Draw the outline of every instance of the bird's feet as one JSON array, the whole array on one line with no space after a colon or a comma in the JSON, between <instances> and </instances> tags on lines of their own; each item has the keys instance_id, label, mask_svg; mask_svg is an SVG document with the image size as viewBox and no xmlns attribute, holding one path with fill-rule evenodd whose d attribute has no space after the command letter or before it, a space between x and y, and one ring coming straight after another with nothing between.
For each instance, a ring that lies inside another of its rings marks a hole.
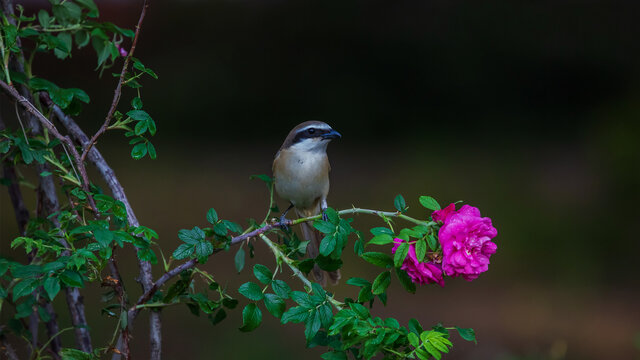
<instances>
[{"instance_id":1,"label":"bird's feet","mask_svg":"<svg viewBox=\"0 0 640 360\"><path fill-rule=\"evenodd\" d=\"M289 220L286 217L286 212L282 214L280 218L280 226L281 230L285 232L289 232L290 231L290 227L287 224Z\"/></svg>"},{"instance_id":2,"label":"bird's feet","mask_svg":"<svg viewBox=\"0 0 640 360\"><path fill-rule=\"evenodd\" d=\"M329 221L329 218L326 212L326 209L323 209L322 212L322 220L325 221Z\"/></svg>"}]
</instances>

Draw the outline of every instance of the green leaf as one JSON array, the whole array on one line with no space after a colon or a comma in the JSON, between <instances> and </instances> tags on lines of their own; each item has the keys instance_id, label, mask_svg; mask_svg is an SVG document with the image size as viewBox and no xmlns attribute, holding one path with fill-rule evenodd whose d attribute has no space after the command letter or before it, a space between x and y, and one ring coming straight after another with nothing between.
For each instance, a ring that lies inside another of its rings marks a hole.
<instances>
[{"instance_id":1,"label":"green leaf","mask_svg":"<svg viewBox=\"0 0 640 360\"><path fill-rule=\"evenodd\" d=\"M386 245L392 243L393 243L393 238L391 235L385 234L380 234L375 236L366 244L368 245L372 245L370 244L377 245Z\"/></svg>"},{"instance_id":2,"label":"green leaf","mask_svg":"<svg viewBox=\"0 0 640 360\"><path fill-rule=\"evenodd\" d=\"M419 262L423 262L426 254L427 249L427 245L425 240L424 239L420 239L416 242L415 246L415 250L417 259Z\"/></svg>"},{"instance_id":3,"label":"green leaf","mask_svg":"<svg viewBox=\"0 0 640 360\"><path fill-rule=\"evenodd\" d=\"M438 246L437 240L436 239L434 235L430 234L426 237L429 248L433 251L436 251Z\"/></svg>"},{"instance_id":4,"label":"green leaf","mask_svg":"<svg viewBox=\"0 0 640 360\"><path fill-rule=\"evenodd\" d=\"M411 293L415 293L416 289L416 285L412 281L408 274L407 275L406 271L399 268L395 268L395 271L398 278L400 282L405 289L407 291Z\"/></svg>"},{"instance_id":5,"label":"green leaf","mask_svg":"<svg viewBox=\"0 0 640 360\"><path fill-rule=\"evenodd\" d=\"M142 109L143 105L141 98L137 97L134 97L131 102L131 106L136 110L138 110Z\"/></svg>"},{"instance_id":6,"label":"green leaf","mask_svg":"<svg viewBox=\"0 0 640 360\"><path fill-rule=\"evenodd\" d=\"M390 283L390 276L391 276L389 271L385 271L377 276L373 283L372 288L372 292L374 295L378 295L384 293L386 290Z\"/></svg>"},{"instance_id":7,"label":"green leaf","mask_svg":"<svg viewBox=\"0 0 640 360\"><path fill-rule=\"evenodd\" d=\"M243 318L243 326L239 329L244 332L248 332L253 330L259 326L262 320L262 314L260 310L255 303L251 303L244 307L242 314Z\"/></svg>"},{"instance_id":8,"label":"green leaf","mask_svg":"<svg viewBox=\"0 0 640 360\"><path fill-rule=\"evenodd\" d=\"M275 294L268 293L264 295L264 302L265 306L270 313L277 318L281 318L285 310L286 306L284 300Z\"/></svg>"},{"instance_id":9,"label":"green leaf","mask_svg":"<svg viewBox=\"0 0 640 360\"><path fill-rule=\"evenodd\" d=\"M375 252L367 252L360 255L364 260L374 265L386 268L387 267L393 267L393 259L389 255L385 253Z\"/></svg>"},{"instance_id":10,"label":"green leaf","mask_svg":"<svg viewBox=\"0 0 640 360\"><path fill-rule=\"evenodd\" d=\"M211 255L213 253L214 249L212 244L208 241L202 241L195 244L195 251L197 256L200 257L207 257Z\"/></svg>"},{"instance_id":11,"label":"green leaf","mask_svg":"<svg viewBox=\"0 0 640 360\"><path fill-rule=\"evenodd\" d=\"M49 298L49 300L54 300L54 299L60 290L61 288L60 283L58 279L54 277L50 277L45 280L45 281L43 286Z\"/></svg>"},{"instance_id":12,"label":"green leaf","mask_svg":"<svg viewBox=\"0 0 640 360\"><path fill-rule=\"evenodd\" d=\"M333 351L322 354L321 357L326 360L347 360L348 358L345 352L343 351Z\"/></svg>"},{"instance_id":13,"label":"green leaf","mask_svg":"<svg viewBox=\"0 0 640 360\"><path fill-rule=\"evenodd\" d=\"M369 318L370 317L370 313L368 309L362 305L357 303L349 303L350 308L353 310L360 319L365 320Z\"/></svg>"},{"instance_id":14,"label":"green leaf","mask_svg":"<svg viewBox=\"0 0 640 360\"><path fill-rule=\"evenodd\" d=\"M309 341L316 335L321 326L321 322L320 315L317 309L313 309L310 314L305 324L305 338Z\"/></svg>"},{"instance_id":15,"label":"green leaf","mask_svg":"<svg viewBox=\"0 0 640 360\"><path fill-rule=\"evenodd\" d=\"M472 341L477 344L477 342L474 329L470 328L464 328L456 327L456 329L461 337L465 340L470 341Z\"/></svg>"},{"instance_id":16,"label":"green leaf","mask_svg":"<svg viewBox=\"0 0 640 360\"><path fill-rule=\"evenodd\" d=\"M315 304L311 299L311 297L307 293L300 291L294 291L290 293L290 295L291 299L300 305L306 308L310 308L315 306Z\"/></svg>"},{"instance_id":17,"label":"green leaf","mask_svg":"<svg viewBox=\"0 0 640 360\"><path fill-rule=\"evenodd\" d=\"M142 110L131 110L126 113L126 115L130 117L134 120L142 121L146 122L147 120L151 119L151 117L146 111Z\"/></svg>"},{"instance_id":18,"label":"green leaf","mask_svg":"<svg viewBox=\"0 0 640 360\"><path fill-rule=\"evenodd\" d=\"M267 175L262 174L260 175L251 175L250 178L251 180L256 179L262 180L262 181L266 183L267 187L269 187L270 189L272 182L273 184L273 179Z\"/></svg>"},{"instance_id":19,"label":"green leaf","mask_svg":"<svg viewBox=\"0 0 640 360\"><path fill-rule=\"evenodd\" d=\"M406 202L402 195L400 194L398 194L394 200L394 206L399 212L404 213L406 210Z\"/></svg>"},{"instance_id":20,"label":"green leaf","mask_svg":"<svg viewBox=\"0 0 640 360\"><path fill-rule=\"evenodd\" d=\"M218 220L218 215L216 211L212 208L210 208L207 213L206 218L207 216L207 221L211 224L215 224Z\"/></svg>"},{"instance_id":21,"label":"green leaf","mask_svg":"<svg viewBox=\"0 0 640 360\"><path fill-rule=\"evenodd\" d=\"M145 121L139 121L136 125L134 129L135 134L139 136L143 134L147 131L148 127L147 126L147 122Z\"/></svg>"},{"instance_id":22,"label":"green leaf","mask_svg":"<svg viewBox=\"0 0 640 360\"><path fill-rule=\"evenodd\" d=\"M440 351L433 346L433 344L426 342L425 344L424 342L424 347L436 360L440 360L442 357L442 355Z\"/></svg>"},{"instance_id":23,"label":"green leaf","mask_svg":"<svg viewBox=\"0 0 640 360\"><path fill-rule=\"evenodd\" d=\"M146 155L148 151L147 146L145 142L141 142L143 143L139 143L134 146L131 152L131 155L133 159L138 160L142 158Z\"/></svg>"},{"instance_id":24,"label":"green leaf","mask_svg":"<svg viewBox=\"0 0 640 360\"><path fill-rule=\"evenodd\" d=\"M420 196L419 198L419 202L420 202L422 206L428 209L436 211L436 210L440 210L441 208L437 201L432 197L428 196Z\"/></svg>"},{"instance_id":25,"label":"green leaf","mask_svg":"<svg viewBox=\"0 0 640 360\"><path fill-rule=\"evenodd\" d=\"M154 146L151 142L147 142L147 145L146 143L148 153L151 159L154 160L157 158L157 154Z\"/></svg>"},{"instance_id":26,"label":"green leaf","mask_svg":"<svg viewBox=\"0 0 640 360\"><path fill-rule=\"evenodd\" d=\"M62 358L62 360L93 360L95 359L91 354L83 352L77 349L65 348L66 349L61 349L60 353Z\"/></svg>"},{"instance_id":27,"label":"green leaf","mask_svg":"<svg viewBox=\"0 0 640 360\"><path fill-rule=\"evenodd\" d=\"M392 232L389 228L383 227L375 227L370 230L371 233L375 236L382 234L386 234L394 236L393 235L393 230Z\"/></svg>"},{"instance_id":28,"label":"green leaf","mask_svg":"<svg viewBox=\"0 0 640 360\"><path fill-rule=\"evenodd\" d=\"M59 278L65 285L73 287L84 287L84 285L82 277L78 272L70 270L66 270L60 274Z\"/></svg>"},{"instance_id":29,"label":"green leaf","mask_svg":"<svg viewBox=\"0 0 640 360\"><path fill-rule=\"evenodd\" d=\"M418 348L420 345L420 341L418 337L415 333L411 332L409 332L407 336L407 338L412 347Z\"/></svg>"},{"instance_id":30,"label":"green leaf","mask_svg":"<svg viewBox=\"0 0 640 360\"><path fill-rule=\"evenodd\" d=\"M49 13L45 10L44 11L43 9L38 12L38 20L42 28L46 29L49 25L50 21L50 17Z\"/></svg>"},{"instance_id":31,"label":"green leaf","mask_svg":"<svg viewBox=\"0 0 640 360\"><path fill-rule=\"evenodd\" d=\"M235 267L238 273L240 273L243 269L245 265L245 253L244 248L240 247L236 254L234 258Z\"/></svg>"},{"instance_id":32,"label":"green leaf","mask_svg":"<svg viewBox=\"0 0 640 360\"><path fill-rule=\"evenodd\" d=\"M111 231L104 229L97 229L93 232L97 242L104 248L108 247L113 240L114 238L113 234Z\"/></svg>"},{"instance_id":33,"label":"green leaf","mask_svg":"<svg viewBox=\"0 0 640 360\"><path fill-rule=\"evenodd\" d=\"M177 260L181 260L190 257L195 251L195 247L194 245L186 244L181 244L173 253L173 258Z\"/></svg>"},{"instance_id":34,"label":"green leaf","mask_svg":"<svg viewBox=\"0 0 640 360\"><path fill-rule=\"evenodd\" d=\"M264 295L260 286L252 282L248 282L246 283L245 283L240 286L238 291L244 296L254 301L258 301L263 299Z\"/></svg>"},{"instance_id":35,"label":"green leaf","mask_svg":"<svg viewBox=\"0 0 640 360\"><path fill-rule=\"evenodd\" d=\"M271 286L273 290L280 298L285 299L289 298L289 295L291 291L291 289L284 281L280 280L274 280L271 285Z\"/></svg>"},{"instance_id":36,"label":"green leaf","mask_svg":"<svg viewBox=\"0 0 640 360\"><path fill-rule=\"evenodd\" d=\"M179 239L188 244L194 245L205 240L206 236L203 230L196 226L191 230L183 229L178 232Z\"/></svg>"},{"instance_id":37,"label":"green leaf","mask_svg":"<svg viewBox=\"0 0 640 360\"><path fill-rule=\"evenodd\" d=\"M305 322L309 316L310 312L309 309L305 308L301 306L297 306L291 308L285 312L282 316L281 321L282 324L286 324L288 322L298 323Z\"/></svg>"},{"instance_id":38,"label":"green leaf","mask_svg":"<svg viewBox=\"0 0 640 360\"><path fill-rule=\"evenodd\" d=\"M396 250L394 257L394 266L398 268L401 266L404 260L407 256L410 247L409 243L404 242L400 244Z\"/></svg>"},{"instance_id":39,"label":"green leaf","mask_svg":"<svg viewBox=\"0 0 640 360\"><path fill-rule=\"evenodd\" d=\"M333 224L327 221L321 220L315 220L313 226L318 230L323 233L328 234L333 234L336 230L336 226Z\"/></svg>"},{"instance_id":40,"label":"green leaf","mask_svg":"<svg viewBox=\"0 0 640 360\"><path fill-rule=\"evenodd\" d=\"M321 255L327 256L331 254L334 250L335 249L337 244L337 240L335 236L330 235L326 235L322 240L319 247L319 251Z\"/></svg>"},{"instance_id":41,"label":"green leaf","mask_svg":"<svg viewBox=\"0 0 640 360\"><path fill-rule=\"evenodd\" d=\"M219 323L227 317L226 311L224 309L220 308L216 313L214 317L212 318L210 317L212 324L215 325Z\"/></svg>"},{"instance_id":42,"label":"green leaf","mask_svg":"<svg viewBox=\"0 0 640 360\"><path fill-rule=\"evenodd\" d=\"M270 270L270 269L265 266L261 264L255 264L253 270L254 276L262 283L266 285L270 283L272 280L273 274Z\"/></svg>"},{"instance_id":43,"label":"green leaf","mask_svg":"<svg viewBox=\"0 0 640 360\"><path fill-rule=\"evenodd\" d=\"M371 285L371 283L365 279L354 277L352 277L346 281L346 284L362 287Z\"/></svg>"},{"instance_id":44,"label":"green leaf","mask_svg":"<svg viewBox=\"0 0 640 360\"><path fill-rule=\"evenodd\" d=\"M80 30L75 33L75 41L77 44L78 49L85 47L89 43L90 39L90 34L86 31Z\"/></svg>"},{"instance_id":45,"label":"green leaf","mask_svg":"<svg viewBox=\"0 0 640 360\"><path fill-rule=\"evenodd\" d=\"M31 294L37 287L39 282L35 279L26 279L17 283L13 288L13 302L20 298L27 295Z\"/></svg>"}]
</instances>

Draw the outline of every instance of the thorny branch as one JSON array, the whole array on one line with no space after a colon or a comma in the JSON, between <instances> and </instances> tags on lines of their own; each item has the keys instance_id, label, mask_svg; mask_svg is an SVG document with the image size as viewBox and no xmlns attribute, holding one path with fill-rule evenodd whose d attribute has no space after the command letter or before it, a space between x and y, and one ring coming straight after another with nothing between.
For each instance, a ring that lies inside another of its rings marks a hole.
<instances>
[{"instance_id":1,"label":"thorny branch","mask_svg":"<svg viewBox=\"0 0 640 360\"><path fill-rule=\"evenodd\" d=\"M125 59L120 75L118 83L114 92L113 100L103 124L100 128L92 137L88 143L84 146L84 150L81 156L81 160L85 160L89 152L96 142L98 137L106 131L115 112L121 96L122 87L128 68L131 59L135 51L142 23L146 14L146 11L149 6L149 0L145 0L143 6L136 28L134 37L132 43L132 45Z\"/></svg>"}]
</instances>

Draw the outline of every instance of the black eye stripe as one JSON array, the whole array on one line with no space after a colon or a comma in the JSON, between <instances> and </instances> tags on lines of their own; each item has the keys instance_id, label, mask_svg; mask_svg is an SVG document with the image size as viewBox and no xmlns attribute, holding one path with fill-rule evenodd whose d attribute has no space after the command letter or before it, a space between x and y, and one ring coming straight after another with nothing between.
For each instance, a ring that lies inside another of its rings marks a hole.
<instances>
[{"instance_id":1,"label":"black eye stripe","mask_svg":"<svg viewBox=\"0 0 640 360\"><path fill-rule=\"evenodd\" d=\"M326 129L312 128L308 128L297 132L295 136L292 143L293 144L300 142L305 139L311 138L315 138L320 137L324 134L330 132L331 130Z\"/></svg>"}]
</instances>

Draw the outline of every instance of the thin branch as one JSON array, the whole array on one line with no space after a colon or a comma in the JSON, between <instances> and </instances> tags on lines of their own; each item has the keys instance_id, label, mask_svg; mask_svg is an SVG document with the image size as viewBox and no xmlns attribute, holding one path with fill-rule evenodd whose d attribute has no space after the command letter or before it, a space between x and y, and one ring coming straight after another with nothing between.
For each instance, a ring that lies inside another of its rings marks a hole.
<instances>
[{"instance_id":1,"label":"thin branch","mask_svg":"<svg viewBox=\"0 0 640 360\"><path fill-rule=\"evenodd\" d=\"M85 167L77 150L68 136L63 136L57 129L35 106L31 101L22 95L12 86L0 80L0 87L27 111L33 116L56 138L68 146L69 150L72 154L82 178L82 184L83 190L87 193L87 197L90 205L94 212L99 216L99 212L91 195L89 189L89 182Z\"/></svg>"},{"instance_id":2,"label":"thin branch","mask_svg":"<svg viewBox=\"0 0 640 360\"><path fill-rule=\"evenodd\" d=\"M280 228L284 225L289 226L296 225L301 223L320 219L322 215L313 216L291 220L285 219L285 222L275 222L261 227L245 234L240 235L231 239L230 245L234 245L254 237L261 237L271 248L278 256L288 259L284 254L279 251L275 251L272 246L275 246L264 234L272 230ZM143 304L149 300L162 285L172 278L184 271L193 268L197 263L197 259L191 259L186 262L176 267L162 275L153 285L150 289L140 296L135 305L130 308L129 312L135 319L140 309L139 305ZM369 209L357 208L353 208L338 211L339 215L350 214L365 214L374 215L382 217L397 217L416 224L428 226L432 226L436 224L435 222L426 222L406 215L399 212L387 212ZM291 263L287 263L298 277L302 274ZM307 286L311 286L311 282L303 276L305 280L301 279ZM217 249L215 252L221 251L221 249Z\"/></svg>"},{"instance_id":3,"label":"thin branch","mask_svg":"<svg viewBox=\"0 0 640 360\"><path fill-rule=\"evenodd\" d=\"M134 37L132 43L132 45L124 62L120 75L118 83L114 92L114 96L110 107L104 122L97 132L93 136L85 147L80 160L85 160L89 152L96 142L98 137L106 131L115 112L120 99L123 85L130 61L135 51L139 35L146 12L146 11L149 6L149 0L145 0L143 6L136 28Z\"/></svg>"},{"instance_id":4,"label":"thin branch","mask_svg":"<svg viewBox=\"0 0 640 360\"><path fill-rule=\"evenodd\" d=\"M115 199L121 201L125 206L127 213L127 220L131 226L136 227L140 225L130 204L123 187L120 183L113 170L96 147L92 146L88 154L89 161L95 165L104 180L111 191ZM85 147L89 144L90 140L88 137L72 118L63 113L61 109L56 105L52 103L48 96L44 93L40 93L41 100L48 106L51 106L56 117L63 125L75 140ZM160 315L157 311L150 314L150 340L152 349L158 349L161 345L161 328ZM147 292L153 285L153 281L150 263L139 259L139 264L143 288L143 292ZM120 340L117 347L120 348L122 343ZM120 358L117 354L113 357Z\"/></svg>"}]
</instances>

